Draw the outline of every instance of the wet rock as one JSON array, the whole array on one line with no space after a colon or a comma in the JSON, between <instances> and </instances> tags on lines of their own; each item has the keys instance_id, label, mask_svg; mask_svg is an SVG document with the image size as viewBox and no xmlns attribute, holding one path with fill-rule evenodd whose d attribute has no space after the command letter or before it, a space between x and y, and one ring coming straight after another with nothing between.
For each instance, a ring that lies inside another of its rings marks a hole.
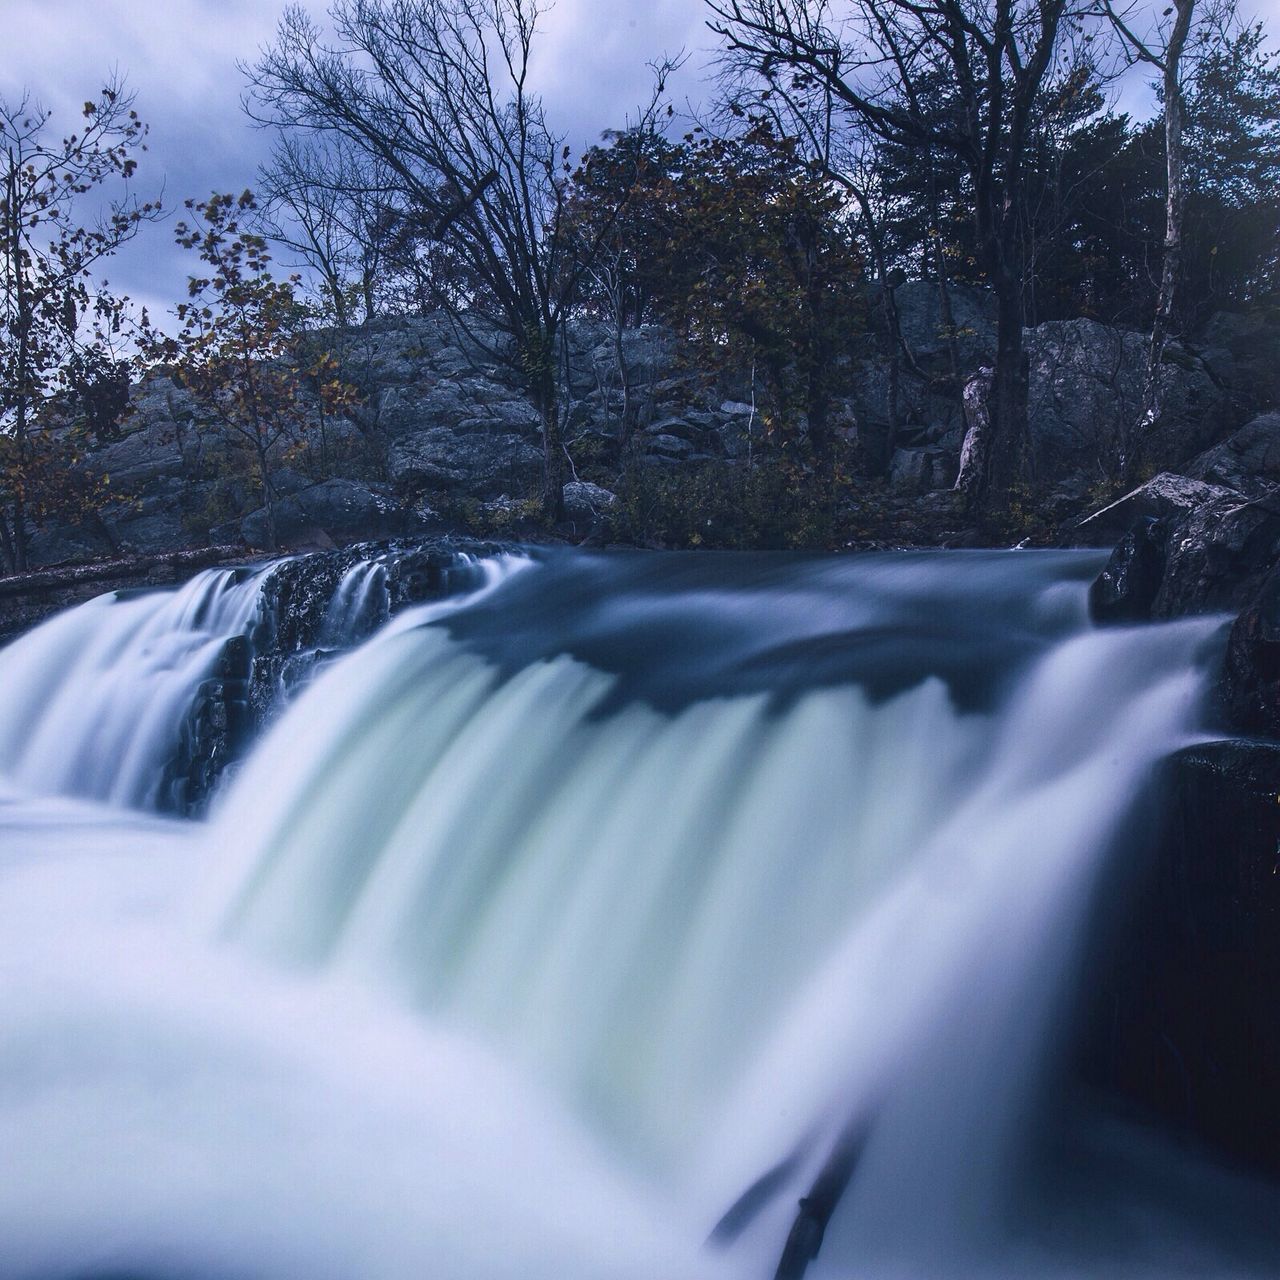
<instances>
[{"instance_id":1,"label":"wet rock","mask_svg":"<svg viewBox=\"0 0 1280 1280\"><path fill-rule=\"evenodd\" d=\"M1187 517L1198 508L1205 507L1219 500L1239 500L1241 496L1227 487L1210 484L1165 471L1114 502L1074 523L1065 533L1065 540L1073 545L1104 546L1112 543L1141 520L1155 518L1171 523Z\"/></svg>"},{"instance_id":2,"label":"wet rock","mask_svg":"<svg viewBox=\"0 0 1280 1280\"><path fill-rule=\"evenodd\" d=\"M249 743L323 667L354 642L401 610L480 585L479 560L503 550L495 544L441 541L416 544L376 543L296 557L278 562L261 585L257 619L247 635L228 639L183 721L178 752L168 766L162 790L167 808L178 813L200 813L224 773L241 759ZM383 570L382 592L357 636L333 636L326 627L332 599L347 571L362 563L377 563Z\"/></svg>"},{"instance_id":3,"label":"wet rock","mask_svg":"<svg viewBox=\"0 0 1280 1280\"><path fill-rule=\"evenodd\" d=\"M1178 753L1166 767L1164 820L1154 862L1134 891L1135 915L1126 922L1108 973L1099 979L1089 1074L1098 1082L1201 1141L1274 1175L1280 1175L1280 744L1232 740L1201 745Z\"/></svg>"},{"instance_id":4,"label":"wet rock","mask_svg":"<svg viewBox=\"0 0 1280 1280\"><path fill-rule=\"evenodd\" d=\"M1251 496L1264 496L1280 483L1280 413L1267 413L1254 418L1218 445L1196 457L1183 470L1187 476L1210 483L1228 487Z\"/></svg>"},{"instance_id":5,"label":"wet rock","mask_svg":"<svg viewBox=\"0 0 1280 1280\"><path fill-rule=\"evenodd\" d=\"M1237 612L1250 601L1273 566L1280 562L1280 490L1268 490L1264 496L1252 498L1225 487L1166 473L1070 528L1064 541L1097 546L1118 538L1114 554L1091 595L1098 619L1110 621L1173 617L1211 612ZM1159 583L1151 592L1159 570Z\"/></svg>"},{"instance_id":6,"label":"wet rock","mask_svg":"<svg viewBox=\"0 0 1280 1280\"><path fill-rule=\"evenodd\" d=\"M1182 519L1170 522L1166 538L1165 572L1152 609L1152 617L1167 618L1199 613L1237 611L1245 605L1280 556L1280 493L1271 498L1248 500L1234 494L1194 508Z\"/></svg>"},{"instance_id":7,"label":"wet rock","mask_svg":"<svg viewBox=\"0 0 1280 1280\"><path fill-rule=\"evenodd\" d=\"M1229 637L1222 682L1222 696L1233 726L1244 732L1265 733L1280 738L1280 569L1272 569L1234 623Z\"/></svg>"},{"instance_id":8,"label":"wet rock","mask_svg":"<svg viewBox=\"0 0 1280 1280\"><path fill-rule=\"evenodd\" d=\"M1119 541L1105 569L1090 587L1089 600L1090 614L1098 623L1130 623L1149 619L1162 582L1165 566L1165 547L1161 529L1156 519L1147 517Z\"/></svg>"}]
</instances>

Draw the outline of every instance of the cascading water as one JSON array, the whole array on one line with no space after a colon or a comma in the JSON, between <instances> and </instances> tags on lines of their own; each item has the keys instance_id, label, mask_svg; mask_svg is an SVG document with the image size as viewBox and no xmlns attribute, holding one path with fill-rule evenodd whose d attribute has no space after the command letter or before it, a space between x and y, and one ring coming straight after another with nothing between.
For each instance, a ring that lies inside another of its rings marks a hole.
<instances>
[{"instance_id":1,"label":"cascading water","mask_svg":"<svg viewBox=\"0 0 1280 1280\"><path fill-rule=\"evenodd\" d=\"M803 1197L843 1160L848 1174L810 1276L1271 1275L1280 1253L1272 1191L1219 1172L1093 1109L1066 1111L1056 1069L1100 879L1109 860L1133 855L1125 821L1159 759L1197 736L1203 688L1221 626L1213 619L1098 632L1084 612L1093 554L931 554L830 558L545 553L494 561L474 593L404 613L317 679L273 727L204 827L67 802L0 797L0 1148L16 1161L0 1187L0 1275L491 1277L772 1276ZM111 632L101 665L138 663L147 644L91 604L19 643L84 649ZM323 626L359 630L385 615L385 569L357 565L333 593ZM37 698L23 704L0 666L5 773L22 789L52 790L28 764L20 730L44 732ZM147 604L194 634L203 616L172 599ZM109 765L90 795L120 798Z\"/></svg>"},{"instance_id":2,"label":"cascading water","mask_svg":"<svg viewBox=\"0 0 1280 1280\"><path fill-rule=\"evenodd\" d=\"M385 564L360 560L345 573L333 595L322 622L320 643L346 648L354 641L366 637L389 615L386 593L387 574Z\"/></svg>"},{"instance_id":3,"label":"cascading water","mask_svg":"<svg viewBox=\"0 0 1280 1280\"><path fill-rule=\"evenodd\" d=\"M209 674L227 638L246 632L256 617L260 585L267 570L249 572L218 568L201 573L179 591L106 595L63 614L4 650L0 692L0 775L34 791L78 796L138 807L156 807L166 765L197 687Z\"/></svg>"}]
</instances>

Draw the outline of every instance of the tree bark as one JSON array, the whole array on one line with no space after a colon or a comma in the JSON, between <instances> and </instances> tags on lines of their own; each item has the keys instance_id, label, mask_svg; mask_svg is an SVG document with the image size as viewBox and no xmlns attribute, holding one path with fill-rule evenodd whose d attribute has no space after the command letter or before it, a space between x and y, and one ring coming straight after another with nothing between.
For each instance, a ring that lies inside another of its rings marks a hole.
<instances>
[{"instance_id":1,"label":"tree bark","mask_svg":"<svg viewBox=\"0 0 1280 1280\"><path fill-rule=\"evenodd\" d=\"M14 492L10 528L13 572L25 572L28 568L28 554L24 487L26 482L25 467L28 456L27 429L30 389L30 343L31 311L23 265L22 228L18 213L17 160L12 149L8 152L7 193L11 243L8 247L15 300L15 315L18 345L15 373L14 402L15 414L13 435L17 467L17 481Z\"/></svg>"},{"instance_id":2,"label":"tree bark","mask_svg":"<svg viewBox=\"0 0 1280 1280\"><path fill-rule=\"evenodd\" d=\"M268 459L264 449L259 445L256 450L260 482L266 520L267 550L276 551L278 547L274 489L270 481Z\"/></svg>"},{"instance_id":3,"label":"tree bark","mask_svg":"<svg viewBox=\"0 0 1280 1280\"><path fill-rule=\"evenodd\" d=\"M984 366L966 384L962 396L966 431L961 452L958 475L954 489L966 495L969 505L976 504L987 470L987 459L990 449L990 406L992 383L992 369Z\"/></svg>"},{"instance_id":4,"label":"tree bark","mask_svg":"<svg viewBox=\"0 0 1280 1280\"><path fill-rule=\"evenodd\" d=\"M564 453L560 425L557 381L553 371L540 378L534 393L540 418L543 449L543 473L542 506L544 517L555 523L561 523L566 517L564 502Z\"/></svg>"},{"instance_id":5,"label":"tree bark","mask_svg":"<svg viewBox=\"0 0 1280 1280\"><path fill-rule=\"evenodd\" d=\"M13 574L18 572L14 547L7 520L0 514L0 561L3 565L6 574Z\"/></svg>"},{"instance_id":6,"label":"tree bark","mask_svg":"<svg viewBox=\"0 0 1280 1280\"><path fill-rule=\"evenodd\" d=\"M1176 15L1161 65L1164 103L1164 125L1166 156L1166 226L1161 278L1152 326L1139 423L1133 438L1124 442L1120 464L1120 479L1126 486L1134 480L1143 436L1154 424L1160 413L1159 372L1172 320L1174 299L1181 272L1183 207L1183 130L1185 111L1180 64L1188 37L1196 0L1174 0Z\"/></svg>"},{"instance_id":7,"label":"tree bark","mask_svg":"<svg viewBox=\"0 0 1280 1280\"><path fill-rule=\"evenodd\" d=\"M985 501L997 508L1007 503L1015 487L1027 479L1028 463L1028 360L1024 347L1023 311L1018 290L1002 290L998 300L997 348L993 377L991 407L990 451L988 455Z\"/></svg>"}]
</instances>

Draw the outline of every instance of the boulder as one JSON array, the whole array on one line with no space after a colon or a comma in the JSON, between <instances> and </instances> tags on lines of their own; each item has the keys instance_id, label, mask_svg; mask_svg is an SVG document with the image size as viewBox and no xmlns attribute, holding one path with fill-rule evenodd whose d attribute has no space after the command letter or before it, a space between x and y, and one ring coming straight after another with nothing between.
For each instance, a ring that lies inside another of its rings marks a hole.
<instances>
[{"instance_id":1,"label":"boulder","mask_svg":"<svg viewBox=\"0 0 1280 1280\"><path fill-rule=\"evenodd\" d=\"M319 530L332 537L375 536L402 531L410 521L403 508L386 495L360 482L342 479L330 479L278 499L275 510L276 536L280 544L287 545L312 536ZM252 547L266 547L268 543L266 508L260 508L243 518L212 530L211 537L217 544L239 540Z\"/></svg>"},{"instance_id":2,"label":"boulder","mask_svg":"<svg viewBox=\"0 0 1280 1280\"><path fill-rule=\"evenodd\" d=\"M590 528L607 522L610 509L617 507L619 500L616 494L598 485L576 479L564 485L564 504L567 518L575 524Z\"/></svg>"},{"instance_id":3,"label":"boulder","mask_svg":"<svg viewBox=\"0 0 1280 1280\"><path fill-rule=\"evenodd\" d=\"M1218 501L1239 500L1242 495L1224 486L1211 484L1174 473L1159 474L1114 502L1072 524L1065 532L1065 540L1073 546L1105 546L1113 543L1138 522L1154 518L1167 521L1185 518L1196 509Z\"/></svg>"},{"instance_id":4,"label":"boulder","mask_svg":"<svg viewBox=\"0 0 1280 1280\"><path fill-rule=\"evenodd\" d=\"M388 471L394 483L402 488L436 490L473 498L493 498L503 493L532 493L541 479L542 450L526 436L484 431L461 432L442 425L404 434L390 443L387 459Z\"/></svg>"},{"instance_id":5,"label":"boulder","mask_svg":"<svg viewBox=\"0 0 1280 1280\"><path fill-rule=\"evenodd\" d=\"M1197 336L1199 353L1206 366L1220 383L1229 388L1234 399L1246 409L1270 407L1280 403L1280 361L1276 358L1280 349L1280 315L1273 307L1244 313L1220 312L1213 315Z\"/></svg>"},{"instance_id":6,"label":"boulder","mask_svg":"<svg viewBox=\"0 0 1280 1280\"><path fill-rule=\"evenodd\" d=\"M1280 1175L1280 875L1276 875L1280 828L1280 744L1228 740L1183 749L1167 764L1161 788L1159 832L1153 857L1122 895L1131 905L1119 927L1116 949L1105 970L1088 983L1096 998L1086 1070L1095 1081L1194 1138L1274 1176Z\"/></svg>"},{"instance_id":7,"label":"boulder","mask_svg":"<svg viewBox=\"0 0 1280 1280\"><path fill-rule=\"evenodd\" d=\"M1026 332L1026 347L1029 359L1029 424L1036 477L1048 484L1074 473L1104 480L1111 470L1122 431L1141 416L1148 346L1146 334L1110 327L1089 319L1048 322ZM1225 390L1196 356L1171 343L1159 373L1160 414L1138 441L1138 465L1147 472L1180 468L1181 464L1222 436L1238 419Z\"/></svg>"},{"instance_id":8,"label":"boulder","mask_svg":"<svg viewBox=\"0 0 1280 1280\"><path fill-rule=\"evenodd\" d=\"M955 481L958 462L955 454L947 449L934 447L896 449L892 457L889 470L889 488L898 493L918 494L941 489L950 489Z\"/></svg>"},{"instance_id":9,"label":"boulder","mask_svg":"<svg viewBox=\"0 0 1280 1280\"><path fill-rule=\"evenodd\" d=\"M1272 485L1280 485L1280 413L1268 413L1257 416L1229 436L1224 441L1194 458L1183 470L1187 476L1214 484L1226 486L1251 496L1260 496L1268 492Z\"/></svg>"},{"instance_id":10,"label":"boulder","mask_svg":"<svg viewBox=\"0 0 1280 1280\"><path fill-rule=\"evenodd\" d=\"M1165 571L1152 608L1152 617L1167 618L1199 613L1237 611L1249 600L1273 565L1280 559L1280 493L1270 499L1248 500L1234 494L1193 509L1186 517L1170 523L1165 539Z\"/></svg>"},{"instance_id":11,"label":"boulder","mask_svg":"<svg viewBox=\"0 0 1280 1280\"><path fill-rule=\"evenodd\" d=\"M686 438L665 431L647 436L644 442L646 452L661 458L671 460L681 460L689 458L695 451L694 445Z\"/></svg>"},{"instance_id":12,"label":"boulder","mask_svg":"<svg viewBox=\"0 0 1280 1280\"><path fill-rule=\"evenodd\" d=\"M1164 618L1210 612L1238 611L1249 601L1280 556L1280 490L1260 498L1249 498L1233 490L1170 474L1162 474L1111 506L1074 525L1067 540L1086 545L1104 545L1113 538L1120 539L1091 596L1101 620L1132 620L1144 617ZM1157 566L1161 568L1158 587L1150 591Z\"/></svg>"}]
</instances>

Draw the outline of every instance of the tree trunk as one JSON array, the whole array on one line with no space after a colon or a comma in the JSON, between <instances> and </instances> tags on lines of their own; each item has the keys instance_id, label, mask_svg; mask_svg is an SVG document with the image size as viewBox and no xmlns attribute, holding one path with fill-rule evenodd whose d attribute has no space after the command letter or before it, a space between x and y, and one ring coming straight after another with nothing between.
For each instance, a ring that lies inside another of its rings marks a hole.
<instances>
[{"instance_id":1,"label":"tree trunk","mask_svg":"<svg viewBox=\"0 0 1280 1280\"><path fill-rule=\"evenodd\" d=\"M1159 372L1171 324L1175 294L1181 272L1183 204L1183 127L1185 110L1179 65L1188 36L1196 0L1175 0L1176 15L1162 64L1166 158L1166 226L1161 278L1151 332L1140 417L1132 438L1121 441L1120 479L1126 488L1134 481L1143 437L1156 421L1160 411Z\"/></svg>"},{"instance_id":2,"label":"tree trunk","mask_svg":"<svg viewBox=\"0 0 1280 1280\"><path fill-rule=\"evenodd\" d=\"M566 517L564 502L564 458L559 415L559 404L554 376L550 375L541 381L535 396L540 417L543 448L543 471L542 506L544 517L555 523L561 523Z\"/></svg>"},{"instance_id":3,"label":"tree trunk","mask_svg":"<svg viewBox=\"0 0 1280 1280\"><path fill-rule=\"evenodd\" d=\"M12 508L11 533L14 571L19 573L26 572L29 568L28 542L26 528L25 503L21 494L16 494Z\"/></svg>"},{"instance_id":4,"label":"tree trunk","mask_svg":"<svg viewBox=\"0 0 1280 1280\"><path fill-rule=\"evenodd\" d=\"M16 561L15 550L8 524L4 517L0 515L0 560L3 564L6 573L11 574L18 572Z\"/></svg>"},{"instance_id":5,"label":"tree trunk","mask_svg":"<svg viewBox=\"0 0 1280 1280\"><path fill-rule=\"evenodd\" d=\"M274 552L278 547L274 489L269 478L268 460L264 449L257 447L257 460L266 521L267 549Z\"/></svg>"},{"instance_id":6,"label":"tree trunk","mask_svg":"<svg viewBox=\"0 0 1280 1280\"><path fill-rule=\"evenodd\" d=\"M1029 460L1028 421L1028 358L1024 349L1020 279L1002 291L998 303L997 350L993 373L991 407L991 449L987 462L986 503L997 510L1005 508L1015 487L1026 480Z\"/></svg>"},{"instance_id":7,"label":"tree trunk","mask_svg":"<svg viewBox=\"0 0 1280 1280\"><path fill-rule=\"evenodd\" d=\"M620 300L615 299L614 312L614 339L615 359L621 386L622 403L618 434L619 447L624 450L629 445L633 427L632 418L633 414L631 382L629 365L625 355L624 339L625 317Z\"/></svg>"},{"instance_id":8,"label":"tree trunk","mask_svg":"<svg viewBox=\"0 0 1280 1280\"><path fill-rule=\"evenodd\" d=\"M970 381L964 392L966 418L971 418L969 431L974 437L972 446L967 436L957 486L967 494L969 509L997 513L1007 508L1014 489L1028 477L1028 359L1024 349L1021 299L1015 282L1014 287L999 290L996 361L990 375L985 414L975 436L976 397L981 389L978 378Z\"/></svg>"},{"instance_id":9,"label":"tree trunk","mask_svg":"<svg viewBox=\"0 0 1280 1280\"><path fill-rule=\"evenodd\" d=\"M990 409L992 382L992 371L988 366L979 369L964 387L962 399L966 431L961 452L958 475L954 488L967 496L972 504L983 485L990 448Z\"/></svg>"},{"instance_id":10,"label":"tree trunk","mask_svg":"<svg viewBox=\"0 0 1280 1280\"><path fill-rule=\"evenodd\" d=\"M15 374L15 414L13 436L16 458L17 476L12 507L11 534L11 553L14 571L20 573L29 569L24 491L28 453L27 424L31 386L30 351L31 305L27 295L27 281L24 275L21 220L18 215L17 162L14 153L10 148L6 187L11 243L7 247L10 263L18 344Z\"/></svg>"}]
</instances>

